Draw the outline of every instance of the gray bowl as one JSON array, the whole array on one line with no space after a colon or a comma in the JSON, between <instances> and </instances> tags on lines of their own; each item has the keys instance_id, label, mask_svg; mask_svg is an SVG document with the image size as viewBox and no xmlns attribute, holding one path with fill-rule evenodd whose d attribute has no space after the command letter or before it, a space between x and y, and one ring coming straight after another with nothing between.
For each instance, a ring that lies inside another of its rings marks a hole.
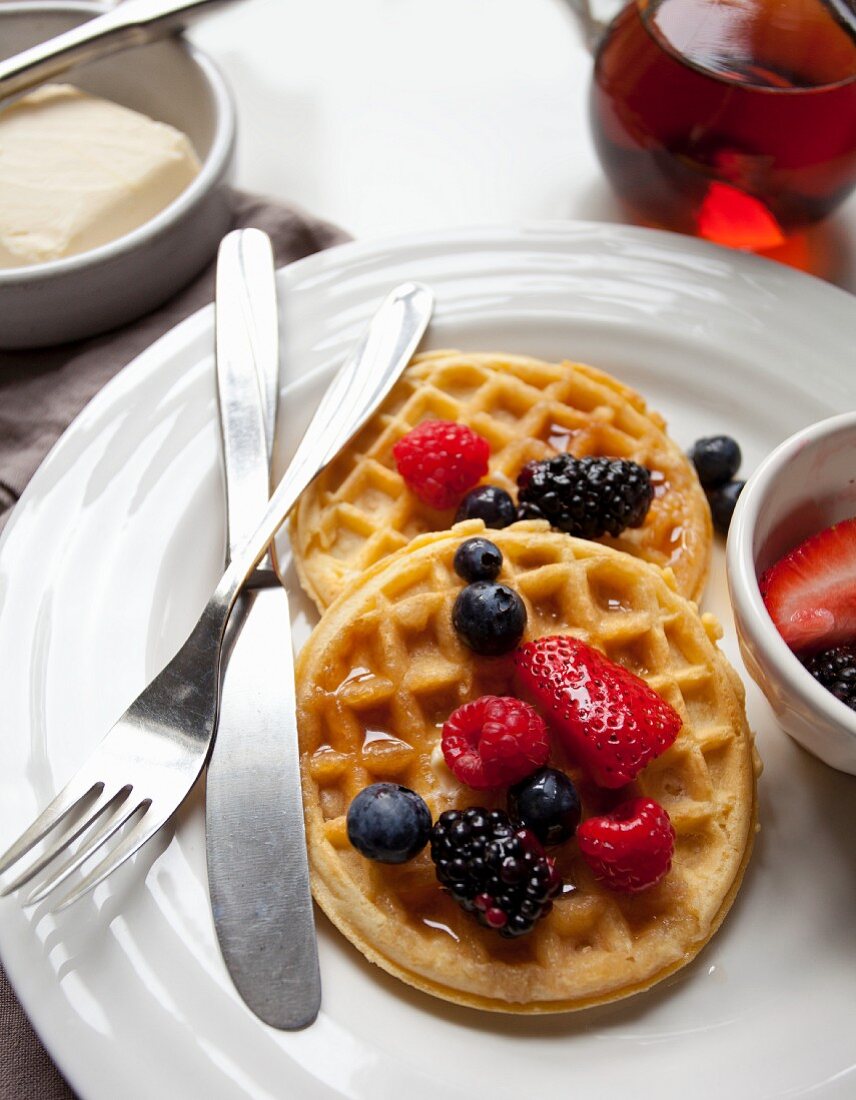
<instances>
[{"instance_id":1,"label":"gray bowl","mask_svg":"<svg viewBox=\"0 0 856 1100\"><path fill-rule=\"evenodd\" d=\"M162 303L194 277L213 257L231 221L228 185L234 158L236 120L231 95L222 76L206 56L182 39L169 39L119 53L70 72L67 79L83 90L114 101L186 132L202 161L201 173L173 203L138 229L110 243L69 258L21 268L0 270L0 349L28 348L52 345L100 333L130 321ZM0 57L8 57L99 14L104 8L85 0L0 3Z\"/></svg>"}]
</instances>

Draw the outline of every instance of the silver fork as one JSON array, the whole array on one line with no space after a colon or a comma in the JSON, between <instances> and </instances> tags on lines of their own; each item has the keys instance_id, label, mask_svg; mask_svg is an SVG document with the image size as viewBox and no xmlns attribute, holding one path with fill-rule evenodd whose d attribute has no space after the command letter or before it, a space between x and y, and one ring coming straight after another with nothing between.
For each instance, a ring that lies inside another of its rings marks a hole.
<instances>
[{"instance_id":1,"label":"silver fork","mask_svg":"<svg viewBox=\"0 0 856 1100\"><path fill-rule=\"evenodd\" d=\"M0 897L17 890L37 877L77 840L83 838L80 847L51 871L23 903L28 906L43 900L136 818L106 855L53 908L63 910L99 884L153 836L180 805L205 765L215 734L219 701L221 650L226 627L236 599L301 493L338 453L384 399L414 353L427 326L433 307L433 295L419 284L403 283L388 296L369 324L367 332L332 380L287 470L271 498L258 528L230 563L187 641L106 735L89 760L0 859L1 877L48 835L61 827L42 854L0 892ZM264 431L260 417L248 417L242 429L249 433Z\"/></svg>"}]
</instances>

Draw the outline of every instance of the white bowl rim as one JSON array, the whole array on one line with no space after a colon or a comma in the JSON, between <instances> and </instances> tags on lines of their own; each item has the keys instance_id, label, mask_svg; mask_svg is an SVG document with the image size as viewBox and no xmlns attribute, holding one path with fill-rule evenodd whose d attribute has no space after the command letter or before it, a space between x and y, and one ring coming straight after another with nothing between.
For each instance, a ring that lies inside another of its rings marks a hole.
<instances>
[{"instance_id":1,"label":"white bowl rim","mask_svg":"<svg viewBox=\"0 0 856 1100\"><path fill-rule=\"evenodd\" d=\"M766 499L769 488L792 458L805 447L839 434L856 433L856 411L824 419L792 435L767 456L747 482L738 499L730 529L726 549L728 578L733 602L743 604L739 625L751 638L754 647L763 653L773 675L804 704L837 729L856 739L856 712L839 700L813 677L783 639L768 612L762 598L752 548L752 543L759 513Z\"/></svg>"},{"instance_id":2,"label":"white bowl rim","mask_svg":"<svg viewBox=\"0 0 856 1100\"><path fill-rule=\"evenodd\" d=\"M197 176L168 206L134 230L100 246L62 259L0 270L0 286L42 281L78 271L133 251L142 243L167 231L187 213L217 182L230 158L236 135L236 110L231 92L220 70L208 56L184 38L178 37L179 43L202 72L213 96L216 122L213 142ZM110 10L109 6L90 0L8 0L0 5L0 18L9 13L78 12L96 16Z\"/></svg>"}]
</instances>

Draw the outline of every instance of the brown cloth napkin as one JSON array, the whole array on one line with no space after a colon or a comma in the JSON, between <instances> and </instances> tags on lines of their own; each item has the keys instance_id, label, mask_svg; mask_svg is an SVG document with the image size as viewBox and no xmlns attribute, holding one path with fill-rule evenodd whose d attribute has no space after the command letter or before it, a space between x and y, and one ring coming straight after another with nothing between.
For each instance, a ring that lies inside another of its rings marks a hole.
<instances>
[{"instance_id":1,"label":"brown cloth napkin","mask_svg":"<svg viewBox=\"0 0 856 1100\"><path fill-rule=\"evenodd\" d=\"M27 352L0 352L0 530L5 523L13 506L46 454L72 420L105 383L161 335L214 298L214 263L201 276L165 305L128 326L97 338L57 348ZM4 973L0 967L0 1100L68 1100L74 1096L46 1054L18 1003ZM257 227L269 233L279 266L348 239L339 229L286 206L236 192L234 196L234 227Z\"/></svg>"}]
</instances>

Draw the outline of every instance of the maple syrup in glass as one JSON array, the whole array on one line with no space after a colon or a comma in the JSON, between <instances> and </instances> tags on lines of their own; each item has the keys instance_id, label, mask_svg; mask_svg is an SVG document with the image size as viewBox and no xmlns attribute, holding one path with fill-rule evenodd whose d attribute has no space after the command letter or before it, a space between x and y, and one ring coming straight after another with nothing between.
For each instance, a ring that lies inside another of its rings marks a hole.
<instances>
[{"instance_id":1,"label":"maple syrup in glass","mask_svg":"<svg viewBox=\"0 0 856 1100\"><path fill-rule=\"evenodd\" d=\"M592 127L598 154L612 186L635 220L700 236L728 245L762 250L778 247L791 232L823 218L847 197L856 182L856 0L634 0L611 23L597 49L590 104Z\"/></svg>"}]
</instances>

